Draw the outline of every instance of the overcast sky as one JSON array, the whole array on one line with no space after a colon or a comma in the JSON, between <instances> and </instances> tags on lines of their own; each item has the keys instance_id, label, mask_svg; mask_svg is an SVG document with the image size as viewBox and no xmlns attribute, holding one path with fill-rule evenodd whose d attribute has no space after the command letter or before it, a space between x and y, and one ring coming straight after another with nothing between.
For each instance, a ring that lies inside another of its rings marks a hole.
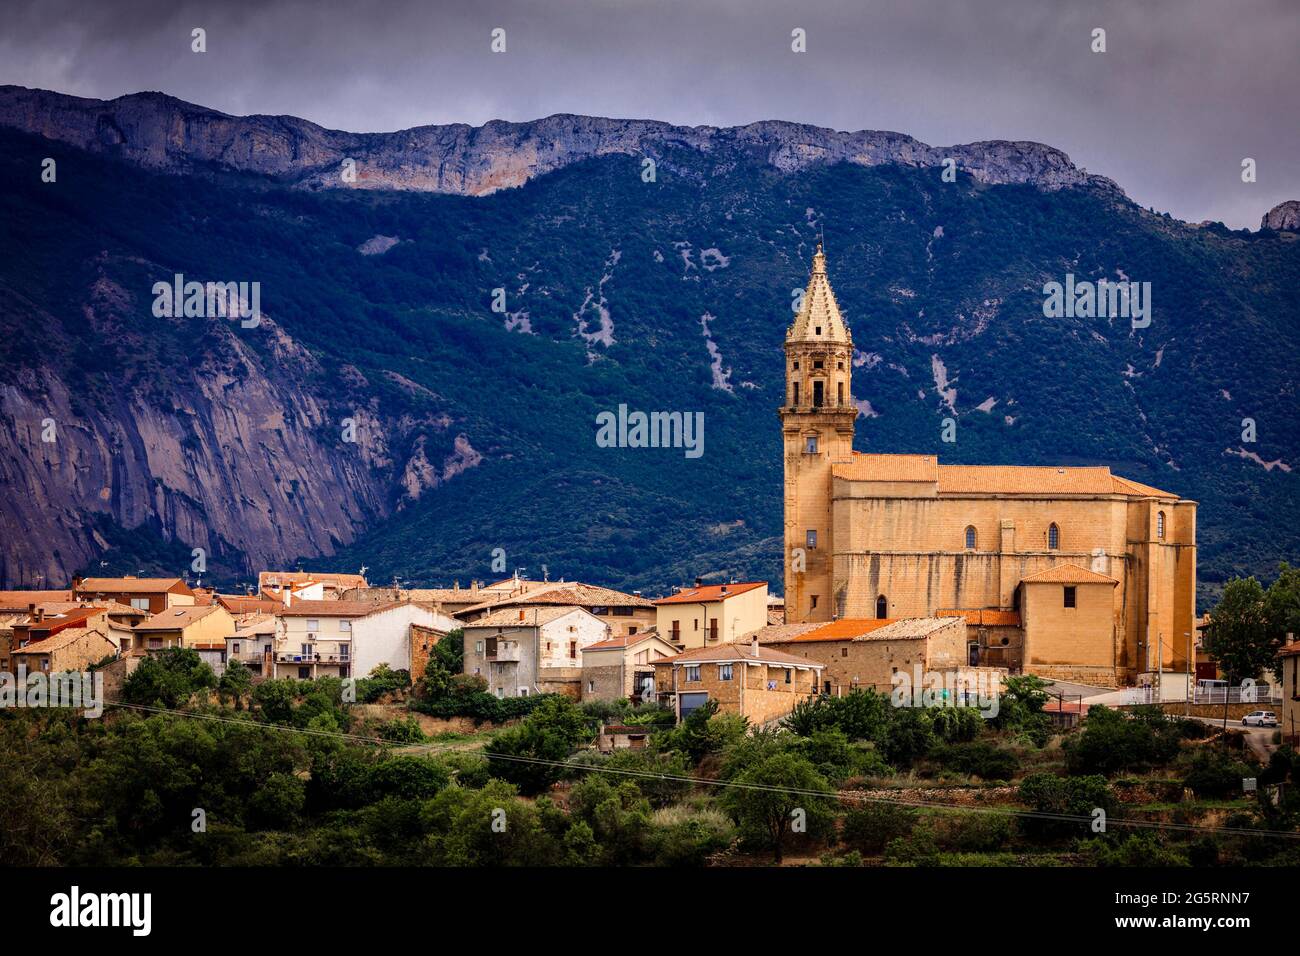
<instances>
[{"instance_id":1,"label":"overcast sky","mask_svg":"<svg viewBox=\"0 0 1300 956\"><path fill-rule=\"evenodd\" d=\"M432 123L527 120L559 112L656 119L689 125L733 125L778 118L837 128L896 130L936 146L988 139L1030 139L1061 148L1079 165L1116 180L1136 202L1196 223L1209 218L1255 229L1264 211L1285 199L1300 199L1300 0L835 0L474 0L457 5L442 0L6 0L0 35L0 82L102 98L154 89L229 113L292 113L331 128L376 132ZM493 55L488 45L493 27L506 29L507 52ZM190 52L190 31L207 30L207 54ZM1258 182L1240 181L1244 157L1258 161ZM791 52L791 30L806 30L807 53ZM1091 31L1105 28L1107 52L1091 53Z\"/></svg>"}]
</instances>

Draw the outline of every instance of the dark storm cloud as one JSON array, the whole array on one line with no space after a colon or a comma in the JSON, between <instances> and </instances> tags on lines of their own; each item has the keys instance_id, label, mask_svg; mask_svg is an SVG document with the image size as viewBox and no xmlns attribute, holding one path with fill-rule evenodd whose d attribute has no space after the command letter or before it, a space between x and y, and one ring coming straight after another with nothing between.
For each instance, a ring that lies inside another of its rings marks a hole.
<instances>
[{"instance_id":1,"label":"dark storm cloud","mask_svg":"<svg viewBox=\"0 0 1300 956\"><path fill-rule=\"evenodd\" d=\"M688 125L732 125L773 117L844 129L893 129L938 146L981 139L1033 139L1064 149L1079 164L1118 181L1136 201L1193 221L1215 219L1252 228L1274 203L1300 196L1300 5L1293 0L1130 0L1069 4L1043 0L899 0L892 2L781 0L496 0L458 5L430 0L358 2L133 0L81 3L53 0L9 0L0 37L0 81L102 98L153 88L230 113L288 113L334 128L371 132L432 123L530 119L558 112L661 119ZM1242 184L1239 163L1247 155L1259 161L1259 182ZM507 29L508 53L489 52L490 30ZM207 29L208 53L190 53L190 30ZM1088 50L1093 27L1107 30L1107 53ZM807 30L808 53L790 52L790 31Z\"/></svg>"}]
</instances>

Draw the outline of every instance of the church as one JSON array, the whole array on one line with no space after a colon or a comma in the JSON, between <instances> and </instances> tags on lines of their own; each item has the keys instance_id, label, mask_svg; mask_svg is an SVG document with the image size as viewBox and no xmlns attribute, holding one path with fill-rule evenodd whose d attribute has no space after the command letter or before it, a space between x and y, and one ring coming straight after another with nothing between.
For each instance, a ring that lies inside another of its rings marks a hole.
<instances>
[{"instance_id":1,"label":"church","mask_svg":"<svg viewBox=\"0 0 1300 956\"><path fill-rule=\"evenodd\" d=\"M968 666L993 666L1049 678L1108 686L1132 685L1156 670L1188 672L1195 630L1196 502L1111 473L1110 468L947 464L926 454L866 454L852 450L858 410L852 393L853 341L828 279L825 254L818 245L800 310L785 336L786 390L781 409L784 465L785 614L788 625L860 619L965 618Z\"/></svg>"}]
</instances>

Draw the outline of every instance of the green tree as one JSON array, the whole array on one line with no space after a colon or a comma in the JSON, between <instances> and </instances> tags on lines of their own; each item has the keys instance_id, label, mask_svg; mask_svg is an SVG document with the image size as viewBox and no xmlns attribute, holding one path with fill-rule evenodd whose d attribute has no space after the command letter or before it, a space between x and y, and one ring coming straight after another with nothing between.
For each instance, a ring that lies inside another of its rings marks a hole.
<instances>
[{"instance_id":1,"label":"green tree","mask_svg":"<svg viewBox=\"0 0 1300 956\"><path fill-rule=\"evenodd\" d=\"M1210 650L1231 681L1260 677L1264 669L1274 665L1281 640L1281 634L1271 633L1265 609L1265 591L1254 577L1233 579L1226 584L1221 599L1211 614ZM1280 605L1282 591L1276 601Z\"/></svg>"},{"instance_id":2,"label":"green tree","mask_svg":"<svg viewBox=\"0 0 1300 956\"><path fill-rule=\"evenodd\" d=\"M803 831L811 838L826 834L834 821L834 791L826 780L807 759L791 753L780 753L768 758L737 776L720 799L721 804L736 822L742 838L746 843L771 849L775 863L782 862L785 845L793 832Z\"/></svg>"},{"instance_id":3,"label":"green tree","mask_svg":"<svg viewBox=\"0 0 1300 956\"><path fill-rule=\"evenodd\" d=\"M130 703L175 708L185 705L196 691L214 687L218 683L212 670L199 656L195 650L188 648L168 648L146 657L123 684L122 697Z\"/></svg>"}]
</instances>

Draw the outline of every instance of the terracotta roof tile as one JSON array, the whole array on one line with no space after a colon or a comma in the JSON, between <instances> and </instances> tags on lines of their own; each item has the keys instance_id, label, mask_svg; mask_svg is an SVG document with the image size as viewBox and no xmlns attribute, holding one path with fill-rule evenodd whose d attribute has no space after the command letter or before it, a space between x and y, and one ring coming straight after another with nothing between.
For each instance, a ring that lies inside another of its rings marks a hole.
<instances>
[{"instance_id":1,"label":"terracotta roof tile","mask_svg":"<svg viewBox=\"0 0 1300 956\"><path fill-rule=\"evenodd\" d=\"M1091 583L1117 585L1118 581L1107 576L1094 572L1072 563L1065 563L1022 578L1023 583L1055 583L1068 584Z\"/></svg>"},{"instance_id":2,"label":"terracotta roof tile","mask_svg":"<svg viewBox=\"0 0 1300 956\"><path fill-rule=\"evenodd\" d=\"M81 581L80 586L75 589L78 594L85 593L165 593L180 584L184 590L179 593L192 593L182 579L177 577L167 578L121 577L119 578L87 578Z\"/></svg>"},{"instance_id":3,"label":"terracotta roof tile","mask_svg":"<svg viewBox=\"0 0 1300 956\"><path fill-rule=\"evenodd\" d=\"M498 610L472 622L464 623L463 629L490 627L531 627L543 625L577 611L587 612L582 608L570 605L566 606L527 607L509 608Z\"/></svg>"},{"instance_id":4,"label":"terracotta roof tile","mask_svg":"<svg viewBox=\"0 0 1300 956\"><path fill-rule=\"evenodd\" d=\"M1018 611L1003 609L944 609L937 612L938 617L948 617L957 616L964 617L968 625L977 626L1021 626L1021 619Z\"/></svg>"},{"instance_id":5,"label":"terracotta roof tile","mask_svg":"<svg viewBox=\"0 0 1300 956\"><path fill-rule=\"evenodd\" d=\"M654 600L653 605L665 605L712 602L729 598L766 586L768 582L745 582L725 585L709 585L696 588L685 589L671 596Z\"/></svg>"},{"instance_id":6,"label":"terracotta roof tile","mask_svg":"<svg viewBox=\"0 0 1300 956\"><path fill-rule=\"evenodd\" d=\"M795 665L807 668L821 669L822 665L775 649L769 646L760 645L755 652L752 642L736 642L690 650L669 658L662 658L653 662L656 666L667 663L677 663L717 662L721 663L755 661L753 662Z\"/></svg>"}]
</instances>

